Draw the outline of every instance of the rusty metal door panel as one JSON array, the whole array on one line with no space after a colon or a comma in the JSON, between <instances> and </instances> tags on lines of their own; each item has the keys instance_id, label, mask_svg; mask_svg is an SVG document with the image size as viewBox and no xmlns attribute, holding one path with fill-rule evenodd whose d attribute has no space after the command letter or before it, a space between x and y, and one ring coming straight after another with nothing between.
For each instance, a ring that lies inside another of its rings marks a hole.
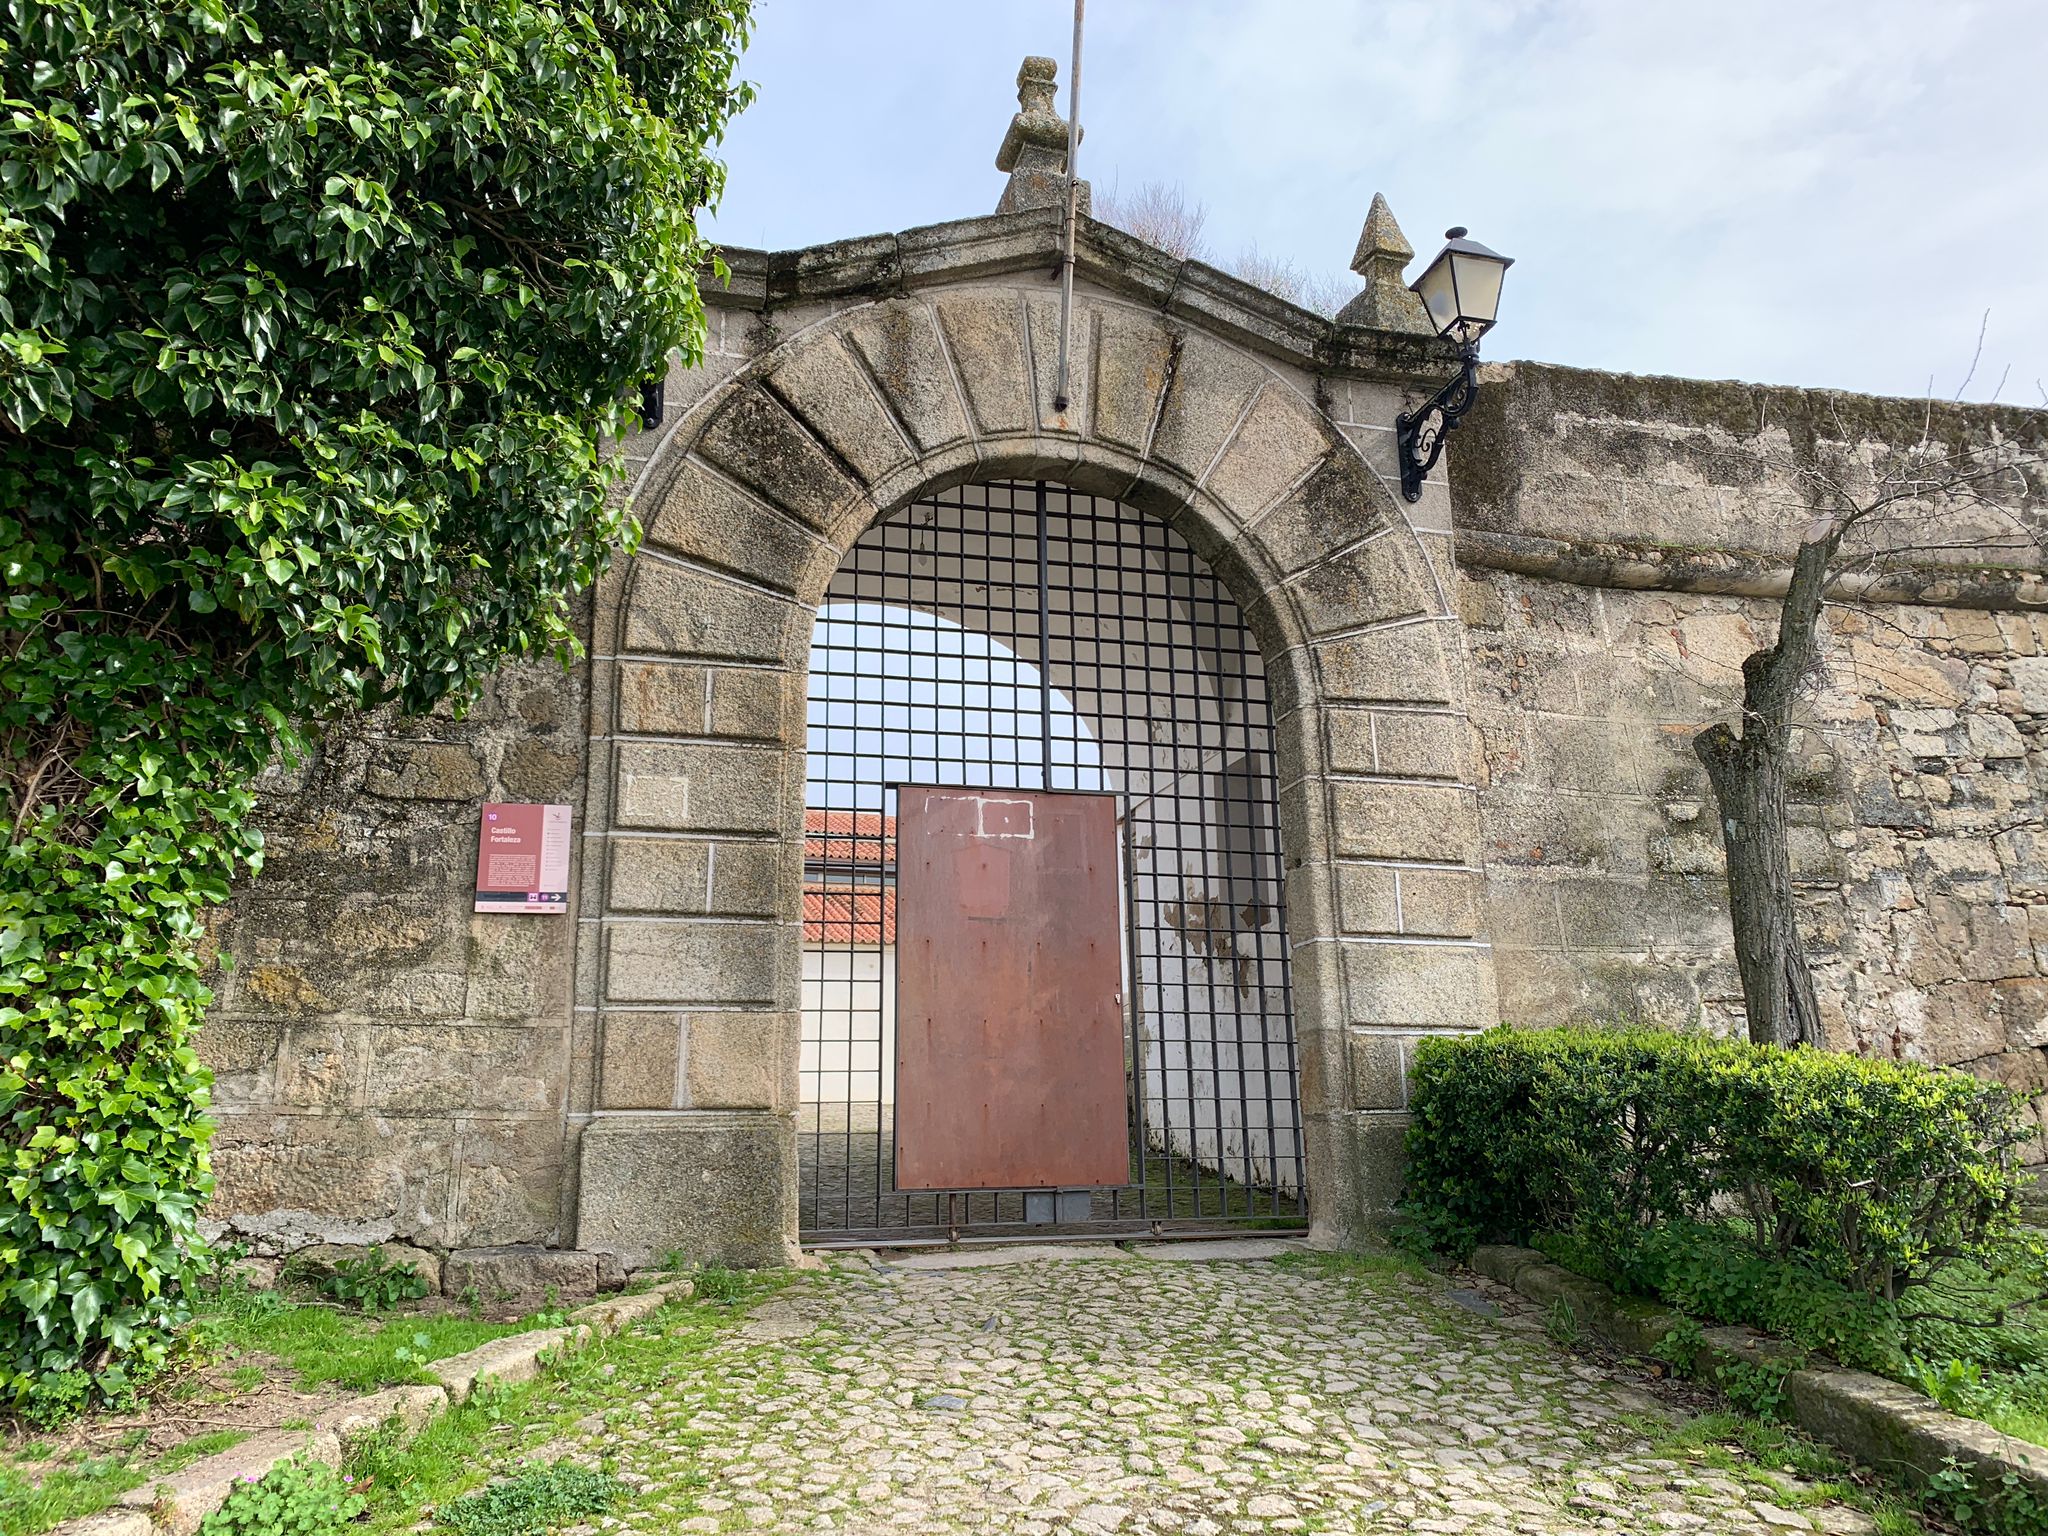
<instances>
[{"instance_id":1,"label":"rusty metal door panel","mask_svg":"<svg viewBox=\"0 0 2048 1536\"><path fill-rule=\"evenodd\" d=\"M903 787L898 794L897 1030L895 1180L898 1190L975 1190L1124 1185L1131 1177L1124 1047L1116 805L1114 796L1021 790Z\"/></svg>"}]
</instances>

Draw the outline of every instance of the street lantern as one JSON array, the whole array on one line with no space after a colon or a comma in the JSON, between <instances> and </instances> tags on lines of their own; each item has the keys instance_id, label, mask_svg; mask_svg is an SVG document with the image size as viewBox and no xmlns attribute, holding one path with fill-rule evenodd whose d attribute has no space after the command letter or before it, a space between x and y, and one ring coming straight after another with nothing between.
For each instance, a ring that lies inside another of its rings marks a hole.
<instances>
[{"instance_id":1,"label":"street lantern","mask_svg":"<svg viewBox=\"0 0 2048 1536\"><path fill-rule=\"evenodd\" d=\"M1446 230L1447 243L1412 287L1423 303L1438 334L1461 344L1473 344L1495 323L1504 273L1513 261L1470 239L1462 225Z\"/></svg>"},{"instance_id":2,"label":"street lantern","mask_svg":"<svg viewBox=\"0 0 2048 1536\"><path fill-rule=\"evenodd\" d=\"M1418 410L1397 415L1395 424L1403 495L1410 502L1419 501L1425 479L1440 457L1444 439L1476 400L1479 339L1496 321L1503 276L1513 260L1469 239L1465 227L1455 226L1446 231L1446 244L1412 286L1440 336L1458 345L1461 361L1460 372Z\"/></svg>"}]
</instances>

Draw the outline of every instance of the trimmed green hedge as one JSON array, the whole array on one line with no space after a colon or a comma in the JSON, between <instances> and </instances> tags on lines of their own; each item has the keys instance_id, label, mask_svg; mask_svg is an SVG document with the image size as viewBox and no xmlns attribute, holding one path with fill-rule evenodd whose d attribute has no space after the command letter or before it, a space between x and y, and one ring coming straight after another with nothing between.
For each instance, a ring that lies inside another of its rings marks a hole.
<instances>
[{"instance_id":1,"label":"trimmed green hedge","mask_svg":"<svg viewBox=\"0 0 2048 1536\"><path fill-rule=\"evenodd\" d=\"M2018 1149L2035 1131L2011 1092L1960 1073L1912 1064L1658 1032L1495 1029L1475 1037L1426 1041L1416 1055L1404 1214L1414 1234L1433 1248L1461 1256L1483 1241L1527 1242L1559 1234L1626 1284L1657 1263L1658 1235L1673 1224L1712 1224L1764 1259L1790 1263L1856 1293L1891 1301L1957 1262L1994 1266L2015 1235Z\"/></svg>"}]
</instances>

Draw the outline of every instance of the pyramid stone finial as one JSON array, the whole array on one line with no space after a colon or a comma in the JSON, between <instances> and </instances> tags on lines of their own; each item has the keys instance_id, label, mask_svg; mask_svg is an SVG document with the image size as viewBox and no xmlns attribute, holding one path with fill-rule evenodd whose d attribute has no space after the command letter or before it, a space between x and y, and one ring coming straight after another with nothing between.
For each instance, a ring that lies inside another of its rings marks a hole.
<instances>
[{"instance_id":1,"label":"pyramid stone finial","mask_svg":"<svg viewBox=\"0 0 2048 1536\"><path fill-rule=\"evenodd\" d=\"M1048 57L1026 56L1017 76L1019 110L1012 120L996 158L996 167L1011 176L996 212L1009 213L1035 208L1065 208L1068 125L1055 108L1056 63ZM1079 210L1085 214L1091 209L1088 183L1079 184Z\"/></svg>"},{"instance_id":2,"label":"pyramid stone finial","mask_svg":"<svg viewBox=\"0 0 2048 1536\"><path fill-rule=\"evenodd\" d=\"M1421 301L1404 283L1404 270L1415 253L1399 227L1383 194L1375 193L1350 268L1365 280L1366 288L1342 308L1336 317L1340 323L1427 335L1433 331Z\"/></svg>"}]
</instances>

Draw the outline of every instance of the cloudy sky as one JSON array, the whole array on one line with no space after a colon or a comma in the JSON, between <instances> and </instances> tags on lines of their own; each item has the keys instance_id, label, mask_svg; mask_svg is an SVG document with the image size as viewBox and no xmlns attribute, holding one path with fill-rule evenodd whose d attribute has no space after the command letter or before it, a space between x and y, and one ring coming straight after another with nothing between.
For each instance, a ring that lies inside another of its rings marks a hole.
<instances>
[{"instance_id":1,"label":"cloudy sky","mask_svg":"<svg viewBox=\"0 0 2048 1536\"><path fill-rule=\"evenodd\" d=\"M1208 207L1207 240L1223 266L1247 246L1318 272L1342 276L1373 191L1384 191L1423 260L1451 222L1518 259L1487 354L1633 371L1828 386L1949 398L1964 386L1985 310L1990 320L1967 398L2045 404L2048 366L2048 0L1356 0L1093 0L1084 55L1082 172L1100 187L1172 182ZM761 94L726 142L732 182L713 231L733 244L783 248L992 212L1004 180L993 166L1026 52L1058 57L1064 110L1071 0L757 0L757 38L743 66Z\"/></svg>"}]
</instances>

